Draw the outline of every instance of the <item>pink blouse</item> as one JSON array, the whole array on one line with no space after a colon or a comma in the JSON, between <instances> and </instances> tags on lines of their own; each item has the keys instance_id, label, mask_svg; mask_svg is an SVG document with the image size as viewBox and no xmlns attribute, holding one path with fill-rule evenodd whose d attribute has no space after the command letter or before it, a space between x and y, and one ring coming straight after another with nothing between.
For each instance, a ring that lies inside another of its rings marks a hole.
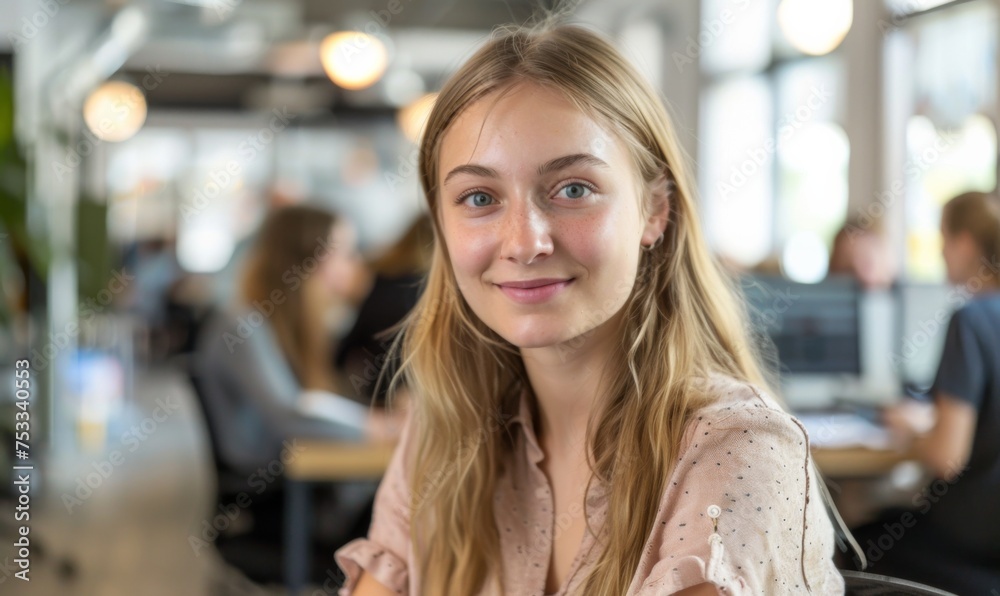
<instances>
[{"instance_id":1,"label":"pink blouse","mask_svg":"<svg viewBox=\"0 0 1000 596\"><path fill-rule=\"evenodd\" d=\"M844 582L833 564L834 530L826 514L812 469L808 438L801 424L756 387L716 374L710 381L719 400L697 412L684 433L679 460L660 499L657 519L646 540L644 552L626 595L631 596L664 596L704 582L714 583L722 594L844 594ZM526 392L509 427L515 432L514 460L499 480L495 497L495 517L501 543L503 584L507 594L544 596L554 533L569 525L569 520L554 519L550 484L538 464L545 457L537 442ZM368 537L352 541L336 551L335 560L347 576L339 595L351 595L363 569L398 594L415 594L417 564L409 538L409 487L406 475L408 443L405 432L378 491ZM596 537L588 529L567 577L556 596L580 593L587 571L598 555ZM606 513L606 493L596 480L587 496L588 525L598 529ZM482 594L494 594L489 586Z\"/></svg>"}]
</instances>

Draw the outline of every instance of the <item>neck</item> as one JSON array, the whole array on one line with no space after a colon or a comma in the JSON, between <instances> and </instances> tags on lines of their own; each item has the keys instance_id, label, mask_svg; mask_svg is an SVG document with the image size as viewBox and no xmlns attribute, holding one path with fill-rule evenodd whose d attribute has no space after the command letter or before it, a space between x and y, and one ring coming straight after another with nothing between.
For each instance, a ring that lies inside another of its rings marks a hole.
<instances>
[{"instance_id":1,"label":"neck","mask_svg":"<svg viewBox=\"0 0 1000 596\"><path fill-rule=\"evenodd\" d=\"M538 406L539 416L536 432L540 445L547 456L556 455L576 458L585 456L586 428L590 416L606 389L602 375L611 357L621 313L583 335L555 346L521 349L526 372Z\"/></svg>"}]
</instances>

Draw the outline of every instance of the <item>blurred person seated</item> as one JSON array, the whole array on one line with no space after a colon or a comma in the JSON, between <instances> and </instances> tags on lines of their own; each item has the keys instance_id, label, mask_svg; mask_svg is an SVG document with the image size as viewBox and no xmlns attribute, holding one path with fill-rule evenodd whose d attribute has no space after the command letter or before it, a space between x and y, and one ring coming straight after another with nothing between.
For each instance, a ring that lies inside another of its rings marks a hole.
<instances>
[{"instance_id":1,"label":"blurred person seated","mask_svg":"<svg viewBox=\"0 0 1000 596\"><path fill-rule=\"evenodd\" d=\"M195 360L200 394L210 426L216 421L217 462L238 474L248 474L277 460L286 444L294 439L319 438L352 442L393 440L402 424L402 406L389 413L373 410L336 393L337 382L330 365L333 346L328 315L341 298L357 264L354 230L349 223L320 208L302 205L276 209L265 220L246 259L238 301L209 316L199 335ZM332 485L328 494L318 502L317 522L329 524L316 530L319 538L328 537L327 544L339 544L367 530L376 483L361 482ZM280 540L283 479L279 478L268 489L272 497L261 516L268 527L264 532Z\"/></svg>"},{"instance_id":2,"label":"blurred person seated","mask_svg":"<svg viewBox=\"0 0 1000 596\"><path fill-rule=\"evenodd\" d=\"M883 233L879 222L866 222L857 218L852 218L836 234L833 243L827 275L836 276L850 276L857 280L863 290L875 290L888 289L893 283L897 274L897 270L888 241Z\"/></svg>"},{"instance_id":3,"label":"blurred person seated","mask_svg":"<svg viewBox=\"0 0 1000 596\"><path fill-rule=\"evenodd\" d=\"M433 229L428 215L423 214L414 221L401 238L371 264L376 277L359 308L353 327L340 343L336 358L336 365L343 373L358 399L365 403L373 402L377 405L384 405L388 399L389 382L399 366L397 362L387 362L389 348L396 335L394 328L416 304L422 289L421 285L429 267L433 245ZM392 399L400 399L406 387L401 385Z\"/></svg>"},{"instance_id":4,"label":"blurred person seated","mask_svg":"<svg viewBox=\"0 0 1000 596\"><path fill-rule=\"evenodd\" d=\"M964 287L963 302L951 316L937 374L931 390L933 402L929 404L908 399L884 412L884 420L902 447L914 454L935 479L911 499L915 509L886 511L879 520L855 531L855 537L868 554L872 572L918 581L961 594L986 594L1000 585L1000 447L1000 251L1000 198L972 191L956 197L946 204L942 213L943 254L949 282Z\"/></svg>"}]
</instances>

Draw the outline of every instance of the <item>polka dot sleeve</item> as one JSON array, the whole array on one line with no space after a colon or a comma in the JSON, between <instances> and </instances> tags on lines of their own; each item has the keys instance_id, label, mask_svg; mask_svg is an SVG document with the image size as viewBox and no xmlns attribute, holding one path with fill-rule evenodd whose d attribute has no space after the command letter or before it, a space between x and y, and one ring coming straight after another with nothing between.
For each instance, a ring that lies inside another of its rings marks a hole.
<instances>
[{"instance_id":1,"label":"polka dot sleeve","mask_svg":"<svg viewBox=\"0 0 1000 596\"><path fill-rule=\"evenodd\" d=\"M409 525L410 490L405 471L406 451L405 446L409 444L409 420L376 494L371 524L367 537L353 540L336 551L334 557L336 562L346 575L345 582L338 592L339 596L348 596L353 593L363 570L396 594L407 594L409 589L409 572L407 563L411 549Z\"/></svg>"},{"instance_id":2,"label":"polka dot sleeve","mask_svg":"<svg viewBox=\"0 0 1000 596\"><path fill-rule=\"evenodd\" d=\"M843 594L842 582L832 563L834 531L826 515L813 477L807 436L801 424L770 400L758 394L741 402L723 401L699 412L685 434L680 455L661 502L657 521L636 577L638 596L660 596L705 582L715 584L720 594Z\"/></svg>"}]
</instances>

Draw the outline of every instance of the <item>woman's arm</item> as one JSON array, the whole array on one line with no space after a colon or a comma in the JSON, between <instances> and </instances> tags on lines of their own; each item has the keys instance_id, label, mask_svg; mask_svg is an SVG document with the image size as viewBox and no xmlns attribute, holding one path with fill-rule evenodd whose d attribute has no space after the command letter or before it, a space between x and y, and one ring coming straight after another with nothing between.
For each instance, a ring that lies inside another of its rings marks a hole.
<instances>
[{"instance_id":1,"label":"woman's arm","mask_svg":"<svg viewBox=\"0 0 1000 596\"><path fill-rule=\"evenodd\" d=\"M978 410L987 391L989 364L993 359L985 348L979 332L988 327L988 321L983 321L976 310L966 307L954 313L948 327L938 371L932 389L935 403L936 421L923 437L919 437L927 427L920 429L916 419L914 404L903 404L891 410L887 419L889 426L907 438L917 438L913 449L919 460L938 477L949 481L954 479L968 463L976 430Z\"/></svg>"},{"instance_id":2,"label":"woman's arm","mask_svg":"<svg viewBox=\"0 0 1000 596\"><path fill-rule=\"evenodd\" d=\"M893 421L892 426L909 425L904 431L916 437L913 449L918 458L936 477L949 481L957 477L968 462L971 452L976 427L977 415L976 409L966 401L939 391L935 394L936 412L936 422L929 432L921 436L917 436L910 420Z\"/></svg>"}]
</instances>

